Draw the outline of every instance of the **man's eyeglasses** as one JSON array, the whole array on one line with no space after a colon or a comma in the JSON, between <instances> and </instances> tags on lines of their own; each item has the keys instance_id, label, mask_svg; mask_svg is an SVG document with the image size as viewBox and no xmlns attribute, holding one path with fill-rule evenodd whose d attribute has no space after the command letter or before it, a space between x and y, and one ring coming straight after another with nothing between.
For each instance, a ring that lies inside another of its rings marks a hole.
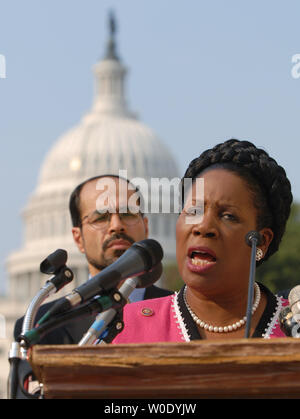
<instances>
[{"instance_id":1,"label":"man's eyeglasses","mask_svg":"<svg viewBox=\"0 0 300 419\"><path fill-rule=\"evenodd\" d=\"M81 227L86 219L86 223L90 225L93 229L98 230L103 230L107 229L111 221L111 215L117 215L121 221L123 223L127 226L132 226L138 223L141 219L142 215L140 212L134 213L129 211L125 212L121 212L113 213L108 212L101 213L96 211L84 217L81 221Z\"/></svg>"}]
</instances>

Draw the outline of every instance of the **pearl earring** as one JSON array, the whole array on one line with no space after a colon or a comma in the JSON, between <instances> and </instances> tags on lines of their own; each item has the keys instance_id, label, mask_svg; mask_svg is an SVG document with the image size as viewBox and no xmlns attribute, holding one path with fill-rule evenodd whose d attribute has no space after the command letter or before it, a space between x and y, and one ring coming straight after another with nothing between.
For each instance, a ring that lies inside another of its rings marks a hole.
<instances>
[{"instance_id":1,"label":"pearl earring","mask_svg":"<svg viewBox=\"0 0 300 419\"><path fill-rule=\"evenodd\" d=\"M262 249L258 248L256 250L256 261L260 261L263 257L264 255Z\"/></svg>"}]
</instances>

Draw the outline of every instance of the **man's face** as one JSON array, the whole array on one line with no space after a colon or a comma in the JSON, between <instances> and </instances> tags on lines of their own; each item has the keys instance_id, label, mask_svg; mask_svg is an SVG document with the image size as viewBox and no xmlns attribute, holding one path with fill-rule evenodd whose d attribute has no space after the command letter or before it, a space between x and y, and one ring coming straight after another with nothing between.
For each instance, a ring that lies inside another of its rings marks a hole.
<instances>
[{"instance_id":1,"label":"man's face","mask_svg":"<svg viewBox=\"0 0 300 419\"><path fill-rule=\"evenodd\" d=\"M148 220L139 213L130 215L128 205L136 195L136 191L128 189L128 183L124 180L110 177L92 180L84 185L80 193L80 203L81 227L73 227L72 231L74 239L79 250L86 255L90 273L93 276L106 267L117 260L134 242L146 239L148 236ZM112 185L112 181L114 188L106 188L104 191L104 185ZM107 209L104 213L98 212Z\"/></svg>"}]
</instances>

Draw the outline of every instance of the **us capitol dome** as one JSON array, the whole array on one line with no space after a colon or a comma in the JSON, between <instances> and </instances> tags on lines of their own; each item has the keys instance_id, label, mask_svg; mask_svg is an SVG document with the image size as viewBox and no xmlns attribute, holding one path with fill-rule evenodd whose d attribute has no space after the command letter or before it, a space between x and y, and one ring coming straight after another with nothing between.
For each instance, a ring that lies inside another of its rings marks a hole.
<instances>
[{"instance_id":1,"label":"us capitol dome","mask_svg":"<svg viewBox=\"0 0 300 419\"><path fill-rule=\"evenodd\" d=\"M126 102L125 87L125 79L127 71L117 54L115 38L115 21L111 16L110 23L110 34L104 57L93 68L95 79L95 97L91 109L78 124L60 137L49 152L41 168L36 188L30 197L23 213L24 234L22 248L12 253L7 260L7 269L9 277L9 298L20 303L31 300L48 278L40 272L40 263L51 253L60 248L68 251L68 265L74 273L74 280L65 291L67 292L88 279L88 272L86 259L75 246L71 232L71 221L68 206L70 193L81 182L91 177L102 174L119 174L119 169L126 170L128 179L141 178L150 181L151 177L172 179L179 177L177 165L171 153L151 129L139 120L135 114L131 112ZM160 242L164 250L164 261L175 260L175 232L176 214L149 214L150 237L154 238Z\"/></svg>"}]
</instances>

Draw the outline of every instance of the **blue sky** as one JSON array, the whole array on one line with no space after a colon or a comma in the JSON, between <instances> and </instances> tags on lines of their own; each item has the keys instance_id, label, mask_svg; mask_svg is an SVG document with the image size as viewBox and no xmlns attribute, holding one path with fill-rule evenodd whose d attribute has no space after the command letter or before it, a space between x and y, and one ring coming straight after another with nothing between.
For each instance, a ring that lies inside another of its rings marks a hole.
<instances>
[{"instance_id":1,"label":"blue sky","mask_svg":"<svg viewBox=\"0 0 300 419\"><path fill-rule=\"evenodd\" d=\"M182 174L190 160L207 148L230 137L250 140L267 150L286 170L291 181L295 199L300 202L299 154L300 118L300 79L292 78L292 56L300 53L300 1L283 1L193 0L116 0L112 1L80 0L11 0L1 2L0 33L0 53L6 60L6 79L0 79L0 136L2 151L0 157L2 198L1 202L2 236L0 251L2 284L5 278L3 263L8 254L22 244L21 211L35 187L40 169L48 150L62 134L77 123L91 107L94 93L92 67L103 55L107 37L107 16L110 9L114 10L118 24L117 38L119 55L129 70L127 81L127 95L130 108L138 113L141 120L153 129L174 154Z\"/></svg>"}]
</instances>

